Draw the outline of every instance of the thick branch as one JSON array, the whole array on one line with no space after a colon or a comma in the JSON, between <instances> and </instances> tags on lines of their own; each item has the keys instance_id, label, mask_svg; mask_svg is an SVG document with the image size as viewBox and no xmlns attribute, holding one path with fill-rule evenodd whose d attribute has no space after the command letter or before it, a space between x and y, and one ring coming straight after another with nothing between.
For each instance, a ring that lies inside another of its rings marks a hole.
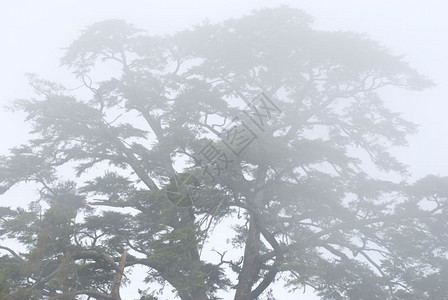
<instances>
[{"instance_id":1,"label":"thick branch","mask_svg":"<svg viewBox=\"0 0 448 300\"><path fill-rule=\"evenodd\" d=\"M159 190L158 186L155 183L149 176L145 170L141 166L141 164L132 152L131 150L126 147L123 143L112 131L107 125L100 121L100 126L120 152L121 152L127 157L127 162L137 175L149 189L154 190Z\"/></svg>"},{"instance_id":2,"label":"thick branch","mask_svg":"<svg viewBox=\"0 0 448 300\"><path fill-rule=\"evenodd\" d=\"M384 216L375 218L365 219L358 219L351 221L342 223L338 225L320 231L312 235L307 239L304 242L305 245L309 245L313 241L323 236L330 234L339 230L348 230L353 229L372 224L386 222L398 222L407 219L411 219L419 216L417 215L406 215L402 216L394 215L386 215Z\"/></svg>"},{"instance_id":3,"label":"thick branch","mask_svg":"<svg viewBox=\"0 0 448 300\"><path fill-rule=\"evenodd\" d=\"M256 288L252 291L250 293L248 299L253 300L257 299L257 297L261 295L266 289L274 280L279 271L278 267L280 259L278 258L277 258L273 265Z\"/></svg>"},{"instance_id":4,"label":"thick branch","mask_svg":"<svg viewBox=\"0 0 448 300\"><path fill-rule=\"evenodd\" d=\"M72 257L74 260L85 259L99 260L103 260L110 264L115 270L119 271L119 270L114 260L108 255L102 252L94 250L84 250L73 253Z\"/></svg>"},{"instance_id":5,"label":"thick branch","mask_svg":"<svg viewBox=\"0 0 448 300\"><path fill-rule=\"evenodd\" d=\"M23 261L23 258L22 258L13 250L9 248L4 246L0 246L0 250L1 249L8 251L11 254L16 258L20 260L21 261Z\"/></svg>"}]
</instances>

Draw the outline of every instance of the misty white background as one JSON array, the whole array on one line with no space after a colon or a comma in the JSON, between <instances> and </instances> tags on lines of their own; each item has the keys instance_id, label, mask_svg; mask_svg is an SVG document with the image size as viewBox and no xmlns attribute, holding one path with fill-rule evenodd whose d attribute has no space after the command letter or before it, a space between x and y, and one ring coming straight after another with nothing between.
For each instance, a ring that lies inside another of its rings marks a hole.
<instances>
[{"instance_id":1,"label":"misty white background","mask_svg":"<svg viewBox=\"0 0 448 300\"><path fill-rule=\"evenodd\" d=\"M436 87L420 92L395 90L384 95L386 104L394 110L402 112L406 119L420 125L419 133L409 138L410 147L393 150L399 159L410 166L413 180L428 174L448 175L448 2L440 0L377 0L373 1L351 0L310 0L304 1L230 0L224 1L190 0L139 1L83 0L52 1L48 0L33 0L0 1L0 103L2 107L14 99L32 97L32 91L28 86L24 73L35 73L46 79L62 82L73 88L77 86L70 73L59 66L59 59L63 54L63 48L68 46L79 34L82 29L98 21L114 18L123 19L152 34L162 34L176 32L207 19L214 23L233 17L240 17L255 9L263 7L276 7L283 4L302 9L316 19L313 26L317 30L341 31L353 31L367 34L371 38L380 42L395 54L403 54L410 65L435 82ZM9 113L0 108L0 154L6 154L8 149L26 141L28 129L20 115ZM10 193L0 196L0 206L14 205L19 201L23 203L25 196L32 195L23 184ZM122 295L124 299L137 298L136 288L128 293ZM298 299L297 295L284 296L278 299ZM301 299L314 299L306 296Z\"/></svg>"}]
</instances>

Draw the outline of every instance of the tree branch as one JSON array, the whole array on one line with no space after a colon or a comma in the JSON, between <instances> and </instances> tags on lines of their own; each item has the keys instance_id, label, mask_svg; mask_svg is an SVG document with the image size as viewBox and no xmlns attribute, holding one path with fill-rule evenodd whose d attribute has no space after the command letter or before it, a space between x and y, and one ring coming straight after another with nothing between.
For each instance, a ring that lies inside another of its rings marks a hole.
<instances>
[{"instance_id":1,"label":"tree branch","mask_svg":"<svg viewBox=\"0 0 448 300\"><path fill-rule=\"evenodd\" d=\"M20 260L21 261L23 261L23 257L22 259L15 251L10 248L3 246L0 245L0 249L6 250L7 251L11 254L16 258Z\"/></svg>"}]
</instances>

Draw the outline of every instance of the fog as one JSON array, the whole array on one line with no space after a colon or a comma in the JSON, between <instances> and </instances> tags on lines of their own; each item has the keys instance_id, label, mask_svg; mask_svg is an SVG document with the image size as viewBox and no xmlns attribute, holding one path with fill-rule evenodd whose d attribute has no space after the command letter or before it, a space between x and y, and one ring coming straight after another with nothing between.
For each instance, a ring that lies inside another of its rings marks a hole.
<instances>
[{"instance_id":1,"label":"fog","mask_svg":"<svg viewBox=\"0 0 448 300\"><path fill-rule=\"evenodd\" d=\"M64 55L64 51L85 28L97 22L112 19L121 19L145 30L148 35L160 35L173 34L208 20L212 24L232 18L239 18L248 14L255 9L276 7L283 5L300 9L313 17L312 29L323 31L351 31L363 34L376 41L396 55L402 55L408 64L436 85L422 91L411 91L403 89L385 89L381 94L386 106L393 111L402 113L403 118L418 125L418 133L408 136L409 146L389 149L402 162L409 166L408 181L412 182L429 174L448 176L448 124L446 99L448 94L448 61L446 57L448 50L448 20L446 16L448 6L445 2L432 0L426 1L357 1L351 0L329 1L315 0L311 1L234 1L179 1L108 1L104 0L90 1L23 1L19 0L2 3L3 16L0 20L0 53L2 60L0 71L0 93L2 106L9 106L12 100L34 97L33 89L29 85L25 74L31 73L52 81L61 82L70 89L79 87L79 81L64 67L60 67L60 58ZM0 153L7 155L9 149L28 140L29 125L23 122L23 114L1 109L0 114L0 130L1 134ZM24 198L37 196L32 185L19 184L9 192L0 196L1 206L27 205ZM285 293L280 282L275 284L274 295L279 299L319 299L308 289L304 295L300 289L293 294ZM122 299L138 299L137 289L146 287L138 282L122 290ZM209 250L225 248L224 239L217 238L215 244L209 245ZM217 227L216 233L226 235L226 229ZM223 294L224 299L233 299L233 293ZM169 291L162 299L172 299ZM142 276L133 274L134 278L141 280Z\"/></svg>"},{"instance_id":2,"label":"fog","mask_svg":"<svg viewBox=\"0 0 448 300\"><path fill-rule=\"evenodd\" d=\"M59 67L59 61L64 49L77 37L82 29L98 21L109 19L123 19L153 34L162 34L175 32L198 24L207 19L213 22L244 15L257 8L266 7L275 7L282 4L301 9L314 17L314 27L318 29L336 31L340 30L364 33L406 59L414 68L435 82L437 86L428 90L424 94L399 91L401 94L386 98L388 103L396 110L403 112L407 118L420 126L418 134L410 138L411 147L400 152L400 159L409 164L413 174L425 174L429 173L446 174L448 162L445 158L448 148L448 141L442 137L447 136L446 109L445 99L448 92L448 88L444 83L448 82L448 64L446 57L448 41L443 38L448 29L448 22L445 17L448 5L442 1L385 1L365 2L344 0L335 2L331 1L233 1L164 1L160 3L149 3L145 1L130 1L125 5L118 1L66 1L62 2L50 1L18 1L3 4L3 16L1 22L2 47L0 51L3 60L0 72L2 103L7 104L13 99L31 96L31 91L24 73L35 73L42 77L52 80L64 79L68 81L73 80L69 72ZM1 148L5 150L23 141L26 129L22 125L22 120L2 111L1 129L14 128L14 131L4 130Z\"/></svg>"}]
</instances>

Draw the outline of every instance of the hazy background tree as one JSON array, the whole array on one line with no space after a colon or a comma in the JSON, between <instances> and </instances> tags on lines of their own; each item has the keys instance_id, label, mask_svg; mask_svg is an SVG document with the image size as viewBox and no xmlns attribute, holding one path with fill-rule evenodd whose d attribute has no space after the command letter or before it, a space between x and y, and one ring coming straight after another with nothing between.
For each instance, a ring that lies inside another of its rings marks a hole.
<instances>
[{"instance_id":1,"label":"hazy background tree","mask_svg":"<svg viewBox=\"0 0 448 300\"><path fill-rule=\"evenodd\" d=\"M35 181L42 186L40 199L33 201L28 209L2 209L2 235L19 239L29 251L20 255L9 249L11 255L2 258L3 266L21 271L1 273L2 293L18 299L49 297L71 299L77 295L87 295L100 299L119 299L115 289L121 255L127 251L126 266L146 265L148 283L170 284L181 299L216 299L223 290L235 294L235 299L255 299L263 295L270 297L269 289L275 280L283 280L292 290L310 286L324 299L437 298L445 293L446 243L444 215L446 196L443 178L429 177L411 186L406 181L406 168L389 153L390 147L406 145L406 135L415 132L416 127L385 107L378 92L388 86L419 90L432 85L398 57L362 35L339 32L321 32L310 29L310 17L299 10L284 8L259 10L250 16L217 24L206 23L170 36L149 36L123 21L111 20L92 25L69 47L61 62L72 70L83 85L82 90L68 90L61 85L30 76L30 81L40 98L15 101L15 109L24 111L33 127L34 137L26 144L13 149L1 162L2 193L20 181ZM233 223L229 249L240 249L238 259L227 257L224 249L208 254L202 252L205 241L213 241L213 227L224 222ZM381 172L395 175L394 182L368 174L372 164ZM66 166L73 168L73 176L67 181L59 175ZM220 262L211 262L212 253L220 258Z\"/></svg>"}]
</instances>

